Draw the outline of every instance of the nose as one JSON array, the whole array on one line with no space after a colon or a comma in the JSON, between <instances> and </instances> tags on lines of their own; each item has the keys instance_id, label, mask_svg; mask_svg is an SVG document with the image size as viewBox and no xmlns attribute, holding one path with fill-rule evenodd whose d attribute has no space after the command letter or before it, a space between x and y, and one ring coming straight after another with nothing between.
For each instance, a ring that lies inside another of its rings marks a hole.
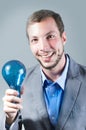
<instances>
[{"instance_id":1,"label":"nose","mask_svg":"<svg viewBox=\"0 0 86 130\"><path fill-rule=\"evenodd\" d=\"M47 40L45 39L40 39L39 42L39 48L41 51L45 51L49 50L49 44Z\"/></svg>"}]
</instances>

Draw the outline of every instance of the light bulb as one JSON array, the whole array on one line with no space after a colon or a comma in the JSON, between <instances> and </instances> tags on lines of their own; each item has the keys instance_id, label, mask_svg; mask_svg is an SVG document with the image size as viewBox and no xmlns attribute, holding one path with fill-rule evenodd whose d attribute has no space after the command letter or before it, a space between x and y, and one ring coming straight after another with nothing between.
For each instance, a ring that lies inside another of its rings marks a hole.
<instances>
[{"instance_id":1,"label":"light bulb","mask_svg":"<svg viewBox=\"0 0 86 130\"><path fill-rule=\"evenodd\" d=\"M9 86L9 87L18 91L19 93L19 97L20 95L20 93L23 81L25 77L26 73L26 69L24 65L24 64L17 60L12 60L7 62L6 62L2 68L2 75L5 80Z\"/></svg>"}]
</instances>

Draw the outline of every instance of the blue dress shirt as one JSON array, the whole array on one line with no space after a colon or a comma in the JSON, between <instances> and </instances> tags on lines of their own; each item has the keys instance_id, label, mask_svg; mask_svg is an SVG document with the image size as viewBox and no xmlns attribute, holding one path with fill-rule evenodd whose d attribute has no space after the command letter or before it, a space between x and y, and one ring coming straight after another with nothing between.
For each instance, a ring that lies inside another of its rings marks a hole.
<instances>
[{"instance_id":1,"label":"blue dress shirt","mask_svg":"<svg viewBox=\"0 0 86 130\"><path fill-rule=\"evenodd\" d=\"M51 104L55 104L54 105L50 106L53 108L51 108L53 111L57 109L55 108L58 103L56 103L55 105L56 100L55 102L52 97L51 99L51 95L50 97L48 89L50 89L50 87L54 84L60 85L58 86L62 89L59 89L61 95L62 94L63 94L65 87L66 80L68 69L69 63L69 59L66 55L66 60L67 58L66 62L67 61L64 69L62 73L58 79L54 82L53 82L48 79L47 78L42 71L43 70L41 70L43 85L44 94L47 110L49 115L49 110L50 112L49 107L49 102L51 102L53 103ZM57 122L58 116L57 118L58 114L58 112L54 112L57 113L57 114L52 114L54 115L50 114L53 116L49 118L52 118L49 120L53 120L50 122L55 126ZM52 92L51 93L55 95L54 98L57 98L58 93L57 95L58 91L59 90L54 89L56 90L52 89ZM46 80L49 84L47 87L47 89L45 84ZM61 108L61 103L59 103L60 105ZM53 100L54 101L53 102L51 101ZM54 92L55 90L56 92ZM61 101L62 103L62 100Z\"/></svg>"}]
</instances>

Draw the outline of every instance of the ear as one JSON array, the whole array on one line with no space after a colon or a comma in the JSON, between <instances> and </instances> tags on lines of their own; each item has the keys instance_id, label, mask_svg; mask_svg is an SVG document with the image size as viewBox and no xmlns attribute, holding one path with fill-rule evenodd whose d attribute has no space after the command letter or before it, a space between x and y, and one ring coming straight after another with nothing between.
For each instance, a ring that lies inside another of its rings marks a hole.
<instances>
[{"instance_id":1,"label":"ear","mask_svg":"<svg viewBox=\"0 0 86 130\"><path fill-rule=\"evenodd\" d=\"M67 41L67 39L66 32L63 32L62 35L62 42L64 46Z\"/></svg>"}]
</instances>

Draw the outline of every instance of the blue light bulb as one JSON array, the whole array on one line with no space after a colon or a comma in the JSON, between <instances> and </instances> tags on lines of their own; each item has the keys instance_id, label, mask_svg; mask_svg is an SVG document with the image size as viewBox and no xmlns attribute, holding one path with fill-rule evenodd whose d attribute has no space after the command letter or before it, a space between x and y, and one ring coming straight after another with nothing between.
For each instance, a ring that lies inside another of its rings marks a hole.
<instances>
[{"instance_id":1,"label":"blue light bulb","mask_svg":"<svg viewBox=\"0 0 86 130\"><path fill-rule=\"evenodd\" d=\"M7 62L6 62L2 68L2 75L5 80L9 86L9 87L18 91L19 93L19 97L20 95L20 93L23 81L25 77L26 73L26 69L24 65L24 64L17 60L12 60Z\"/></svg>"}]
</instances>

